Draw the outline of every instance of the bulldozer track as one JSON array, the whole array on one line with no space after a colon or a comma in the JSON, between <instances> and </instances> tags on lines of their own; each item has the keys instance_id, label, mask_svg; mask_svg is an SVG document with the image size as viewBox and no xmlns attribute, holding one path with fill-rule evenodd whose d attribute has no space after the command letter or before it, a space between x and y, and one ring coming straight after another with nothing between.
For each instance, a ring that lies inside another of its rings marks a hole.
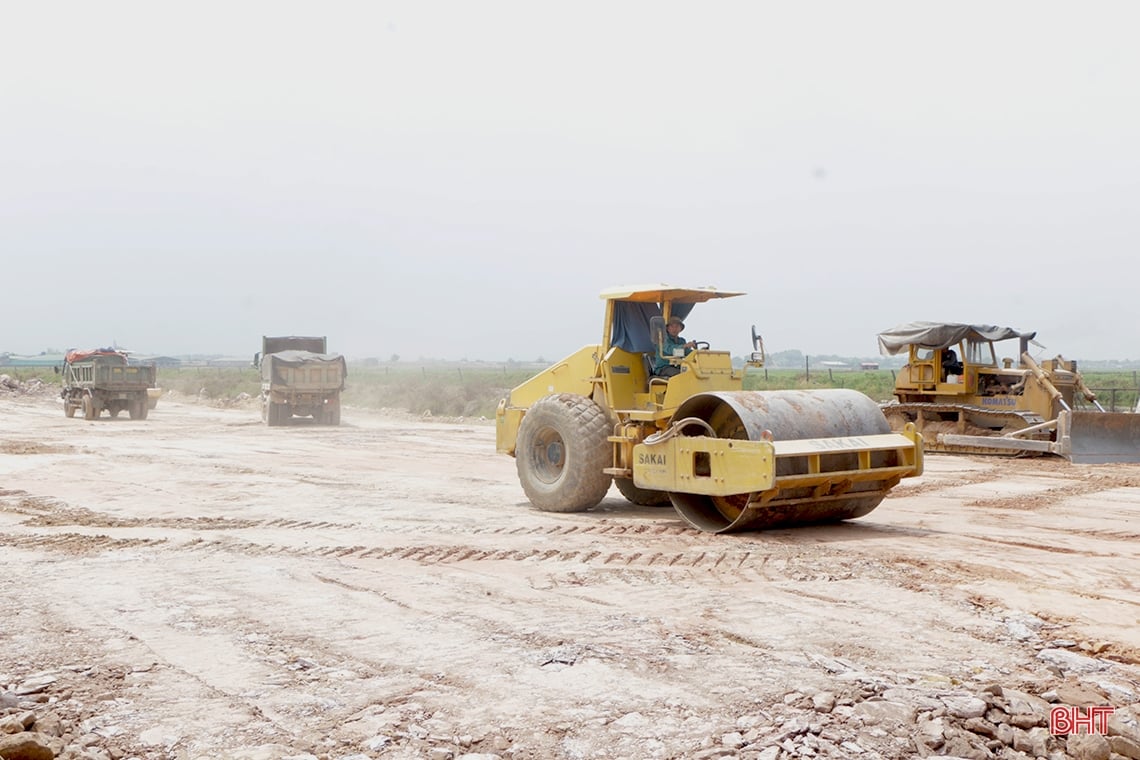
<instances>
[{"instance_id":1,"label":"bulldozer track","mask_svg":"<svg viewBox=\"0 0 1140 760\"><path fill-rule=\"evenodd\" d=\"M894 431L902 428L898 421L915 422L924 439L924 449L928 452L993 455L1011 457L1035 456L1037 454L1016 450L1003 451L974 446L952 445L939 442L938 433L960 432L956 418L963 412L966 416L965 423L971 435L997 437L1005 433L1030 427L1044 421L1040 416L1031 412L1011 410L1004 411L963 404L911 402L881 404L880 408ZM928 419L937 415L952 415L953 420ZM1048 438L1048 434L1038 434L1035 438ZM924 420L919 424L920 415Z\"/></svg>"},{"instance_id":2,"label":"bulldozer track","mask_svg":"<svg viewBox=\"0 0 1140 760\"><path fill-rule=\"evenodd\" d=\"M1040 416L1032 412L1018 411L1004 411L963 404L947 404L912 402L882 404L880 407L886 416L896 412L916 415L920 412L930 412L942 414L957 414L963 411L977 419L989 419L993 421L1013 422L1022 427L1027 427L1044 421ZM1008 424L1002 427L1009 428Z\"/></svg>"}]
</instances>

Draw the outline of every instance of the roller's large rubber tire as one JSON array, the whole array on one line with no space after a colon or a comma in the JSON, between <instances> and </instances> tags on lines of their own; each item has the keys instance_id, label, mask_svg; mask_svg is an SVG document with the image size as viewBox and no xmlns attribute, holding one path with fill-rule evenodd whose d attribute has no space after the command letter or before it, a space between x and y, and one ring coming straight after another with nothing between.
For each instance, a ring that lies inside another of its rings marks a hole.
<instances>
[{"instance_id":1,"label":"roller's large rubber tire","mask_svg":"<svg viewBox=\"0 0 1140 760\"><path fill-rule=\"evenodd\" d=\"M653 507L671 507L672 505L668 492L639 488L631 478L615 478L614 483L625 498L635 505Z\"/></svg>"},{"instance_id":2,"label":"roller's large rubber tire","mask_svg":"<svg viewBox=\"0 0 1140 760\"><path fill-rule=\"evenodd\" d=\"M529 500L538 509L551 512L581 512L596 506L605 496L612 482L612 477L602 471L613 461L608 439L611 427L602 409L588 397L564 393L545 397L532 405L523 417L517 437L515 456L519 480Z\"/></svg>"},{"instance_id":3,"label":"roller's large rubber tire","mask_svg":"<svg viewBox=\"0 0 1140 760\"><path fill-rule=\"evenodd\" d=\"M91 395L85 395L83 398L83 402L84 420L93 420L98 417L99 411L95 405L95 401Z\"/></svg>"}]
</instances>

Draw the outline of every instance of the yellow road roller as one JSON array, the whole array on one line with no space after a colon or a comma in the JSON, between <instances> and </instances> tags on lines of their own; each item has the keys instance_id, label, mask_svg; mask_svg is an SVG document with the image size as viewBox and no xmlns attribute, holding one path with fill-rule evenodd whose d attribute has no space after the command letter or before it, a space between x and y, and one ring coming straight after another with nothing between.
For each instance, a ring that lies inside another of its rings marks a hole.
<instances>
[{"instance_id":1,"label":"yellow road roller","mask_svg":"<svg viewBox=\"0 0 1140 760\"><path fill-rule=\"evenodd\" d=\"M700 530L717 533L837 521L859 517L872 511L902 478L922 474L923 442L912 426L893 433L878 404L860 392L842 389L803 391L744 391L743 381L746 368L764 366L763 340L753 325L751 354L744 367L734 367L730 353L678 335L696 304L745 294L713 288L653 284L607 289L600 294L605 304L601 343L587 345L514 388L498 405L496 416L496 450L514 457L521 486L535 508L555 512L583 512L599 504L614 484L627 500L642 506L672 506L688 524Z\"/></svg>"}]
</instances>

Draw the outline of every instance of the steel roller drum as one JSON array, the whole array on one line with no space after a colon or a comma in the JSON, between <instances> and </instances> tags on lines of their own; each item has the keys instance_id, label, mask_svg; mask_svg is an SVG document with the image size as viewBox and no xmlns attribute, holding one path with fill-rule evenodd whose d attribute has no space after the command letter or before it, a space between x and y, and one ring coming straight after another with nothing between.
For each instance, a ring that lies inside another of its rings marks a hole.
<instances>
[{"instance_id":1,"label":"steel roller drum","mask_svg":"<svg viewBox=\"0 0 1140 760\"><path fill-rule=\"evenodd\" d=\"M807 439L848 438L887 433L891 430L877 403L860 392L841 388L809 391L754 391L703 393L682 402L673 419L698 418L708 423L719 438L784 441ZM695 494L673 493L669 495L676 511L695 528L711 532L727 532L829 522L860 517L877 507L891 486L874 481L857 483L839 493L807 488L782 489L762 502L758 495L708 496ZM859 453L855 450L842 450L820 456L820 472L841 472L859 469ZM807 458L778 458L776 467L777 485L781 476L807 474L809 465ZM871 454L874 466L897 465L897 451L876 451ZM703 434L699 426L693 425L691 434Z\"/></svg>"}]
</instances>

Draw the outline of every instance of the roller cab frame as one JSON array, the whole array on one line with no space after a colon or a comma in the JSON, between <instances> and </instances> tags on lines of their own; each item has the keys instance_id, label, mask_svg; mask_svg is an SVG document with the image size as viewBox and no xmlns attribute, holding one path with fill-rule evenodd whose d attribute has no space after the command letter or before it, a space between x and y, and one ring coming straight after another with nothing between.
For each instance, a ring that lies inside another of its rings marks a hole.
<instances>
[{"instance_id":1,"label":"roller cab frame","mask_svg":"<svg viewBox=\"0 0 1140 760\"><path fill-rule=\"evenodd\" d=\"M655 284L607 289L600 294L605 304L601 339L560 360L510 391L496 411L496 450L515 457L521 483L531 502L541 510L569 512L586 510L600 502L612 483L634 504L673 507L696 528L718 532L743 528L842 519L867 512L902 478L922 472L922 445L913 429L892 433L874 402L852 391L745 392L742 385L747 368L764 366L763 340L752 327L752 351L743 368L733 368L731 354L702 342L684 356L662 356L663 327L672 315L686 319L696 305L745 294L734 291ZM653 376L652 365L659 356L678 368L678 374L668 378ZM796 410L805 404L824 424L802 423ZM762 424L774 415L777 423L772 431Z\"/></svg>"}]
</instances>

